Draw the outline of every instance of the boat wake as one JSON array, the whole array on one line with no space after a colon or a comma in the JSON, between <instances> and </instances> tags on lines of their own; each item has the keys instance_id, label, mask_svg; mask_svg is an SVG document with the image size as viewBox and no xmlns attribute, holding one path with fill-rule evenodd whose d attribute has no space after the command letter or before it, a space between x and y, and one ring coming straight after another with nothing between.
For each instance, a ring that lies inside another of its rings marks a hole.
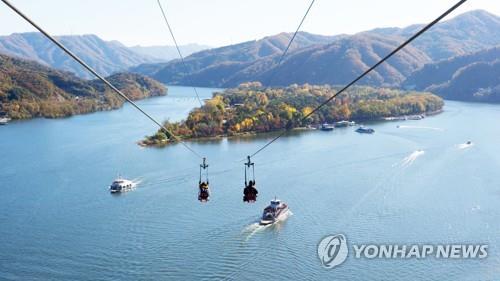
<instances>
[{"instance_id":1,"label":"boat wake","mask_svg":"<svg viewBox=\"0 0 500 281\"><path fill-rule=\"evenodd\" d=\"M136 178L131 180L134 186L134 188L138 186L138 185L142 183L143 179L142 181L142 178Z\"/></svg>"},{"instance_id":2,"label":"boat wake","mask_svg":"<svg viewBox=\"0 0 500 281\"><path fill-rule=\"evenodd\" d=\"M241 233L244 237L246 242L247 241L256 234L264 231L268 229L272 229L279 230L281 227L281 223L285 221L291 216L294 214L289 210L286 213L281 216L280 217L275 223L267 225L260 225L260 218L248 225L243 229Z\"/></svg>"},{"instance_id":3,"label":"boat wake","mask_svg":"<svg viewBox=\"0 0 500 281\"><path fill-rule=\"evenodd\" d=\"M471 208L471 212L479 212L481 210L481 206L479 205L477 205Z\"/></svg>"},{"instance_id":4,"label":"boat wake","mask_svg":"<svg viewBox=\"0 0 500 281\"><path fill-rule=\"evenodd\" d=\"M425 151L423 150L419 150L412 152L409 156L405 157L402 161L392 166L394 167L396 166L407 167L411 166L418 158L424 154L425 154Z\"/></svg>"},{"instance_id":5,"label":"boat wake","mask_svg":"<svg viewBox=\"0 0 500 281\"><path fill-rule=\"evenodd\" d=\"M401 129L423 129L439 131L445 131L441 128L434 127L418 126L402 125L401 125L397 127Z\"/></svg>"},{"instance_id":6,"label":"boat wake","mask_svg":"<svg viewBox=\"0 0 500 281\"><path fill-rule=\"evenodd\" d=\"M475 143L462 143L464 144L460 144L456 145L456 148L460 150L468 149L469 148L475 145L473 144Z\"/></svg>"}]
</instances>

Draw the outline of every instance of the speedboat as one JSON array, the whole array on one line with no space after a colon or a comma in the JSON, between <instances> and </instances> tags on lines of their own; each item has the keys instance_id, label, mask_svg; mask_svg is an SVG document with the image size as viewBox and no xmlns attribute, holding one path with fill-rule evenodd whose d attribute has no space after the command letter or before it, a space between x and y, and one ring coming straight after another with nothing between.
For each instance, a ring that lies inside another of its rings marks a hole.
<instances>
[{"instance_id":1,"label":"speedboat","mask_svg":"<svg viewBox=\"0 0 500 281\"><path fill-rule=\"evenodd\" d=\"M280 200L275 198L273 201L272 199L269 206L268 206L264 209L262 217L260 221L260 225L269 225L274 223L278 221L284 217L288 211L288 206Z\"/></svg>"},{"instance_id":2,"label":"speedboat","mask_svg":"<svg viewBox=\"0 0 500 281\"><path fill-rule=\"evenodd\" d=\"M326 123L324 123L320 126L320 130L325 131L330 131L334 130L334 126L330 124Z\"/></svg>"},{"instance_id":3,"label":"speedboat","mask_svg":"<svg viewBox=\"0 0 500 281\"><path fill-rule=\"evenodd\" d=\"M335 127L342 128L340 127L345 127L354 126L355 124L355 122L354 121L350 121L342 120L343 121L339 121L335 123Z\"/></svg>"},{"instance_id":4,"label":"speedboat","mask_svg":"<svg viewBox=\"0 0 500 281\"><path fill-rule=\"evenodd\" d=\"M360 127L355 131L359 133L370 134L372 134L376 131L373 129L364 127Z\"/></svg>"},{"instance_id":5,"label":"speedboat","mask_svg":"<svg viewBox=\"0 0 500 281\"><path fill-rule=\"evenodd\" d=\"M136 185L137 184L132 181L118 177L120 178L115 179L109 188L111 193L117 193L126 192L134 188L135 188Z\"/></svg>"},{"instance_id":6,"label":"speedboat","mask_svg":"<svg viewBox=\"0 0 500 281\"><path fill-rule=\"evenodd\" d=\"M471 145L472 143L472 141L468 141L467 140L466 145Z\"/></svg>"}]
</instances>

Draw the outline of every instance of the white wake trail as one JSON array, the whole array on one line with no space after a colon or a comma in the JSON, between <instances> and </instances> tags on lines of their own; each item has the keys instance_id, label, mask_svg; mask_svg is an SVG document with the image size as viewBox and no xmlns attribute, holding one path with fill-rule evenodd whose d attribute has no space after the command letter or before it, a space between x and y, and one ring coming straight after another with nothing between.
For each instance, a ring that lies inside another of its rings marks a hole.
<instances>
[{"instance_id":1,"label":"white wake trail","mask_svg":"<svg viewBox=\"0 0 500 281\"><path fill-rule=\"evenodd\" d=\"M286 220L291 216L294 214L289 210L279 218L275 223L266 225L260 225L259 221L253 223L247 226L243 229L241 233L245 236L245 241L247 241L253 236L258 233L270 228L280 228L280 224Z\"/></svg>"},{"instance_id":2,"label":"white wake trail","mask_svg":"<svg viewBox=\"0 0 500 281\"><path fill-rule=\"evenodd\" d=\"M407 167L411 165L421 156L425 154L425 151L421 150L418 150L413 152L408 156L406 157L398 164L402 167Z\"/></svg>"},{"instance_id":3,"label":"white wake trail","mask_svg":"<svg viewBox=\"0 0 500 281\"><path fill-rule=\"evenodd\" d=\"M134 186L135 187L136 187L143 182L142 178L136 178L132 180L131 180Z\"/></svg>"},{"instance_id":4,"label":"white wake trail","mask_svg":"<svg viewBox=\"0 0 500 281\"><path fill-rule=\"evenodd\" d=\"M469 142L471 143L465 143L456 145L456 148L460 150L468 149L469 148L475 145L473 144L475 143Z\"/></svg>"},{"instance_id":5,"label":"white wake trail","mask_svg":"<svg viewBox=\"0 0 500 281\"><path fill-rule=\"evenodd\" d=\"M441 128L433 127L419 126L403 125L399 125L398 128L403 129L423 129L439 131L445 131Z\"/></svg>"}]
</instances>

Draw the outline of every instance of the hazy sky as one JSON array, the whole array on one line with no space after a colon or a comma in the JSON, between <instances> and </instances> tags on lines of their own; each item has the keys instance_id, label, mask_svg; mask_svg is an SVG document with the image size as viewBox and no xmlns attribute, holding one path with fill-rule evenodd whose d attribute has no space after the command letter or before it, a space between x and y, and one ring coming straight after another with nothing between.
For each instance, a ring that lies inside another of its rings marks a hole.
<instances>
[{"instance_id":1,"label":"hazy sky","mask_svg":"<svg viewBox=\"0 0 500 281\"><path fill-rule=\"evenodd\" d=\"M165 9L178 40L179 44L196 43L218 46L256 39L284 31L291 31L295 29L311 0L162 0ZM156 0L9 0L15 5L53 34L96 34L106 40L118 40L127 45L173 45L167 32ZM343 33L349 34L377 27L400 26L428 22L459 0L317 0L301 30L313 33L328 35ZM0 2L0 36L18 32L34 31L31 27ZM470 10L483 9L500 16L500 0L469 0L451 16Z\"/></svg>"}]
</instances>

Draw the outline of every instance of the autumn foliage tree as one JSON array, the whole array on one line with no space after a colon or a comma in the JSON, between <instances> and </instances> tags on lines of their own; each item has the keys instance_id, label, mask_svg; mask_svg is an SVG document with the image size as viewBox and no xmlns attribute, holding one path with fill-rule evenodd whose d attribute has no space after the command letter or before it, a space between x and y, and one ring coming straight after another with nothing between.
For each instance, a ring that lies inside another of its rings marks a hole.
<instances>
[{"instance_id":1,"label":"autumn foliage tree","mask_svg":"<svg viewBox=\"0 0 500 281\"><path fill-rule=\"evenodd\" d=\"M206 101L202 107L192 110L187 119L181 122L165 124L173 133L183 138L213 137L225 135L229 136L250 132L254 133L275 131L289 126L296 127L345 120L375 120L383 117L419 114L440 110L443 105L443 100L435 95L428 93L407 92L393 89L365 87L355 87L337 97L330 103L313 114L302 123L303 118L311 113L313 109L336 93L338 89L329 86L293 85L283 88L265 88L259 83L252 82L243 84L236 88L230 89L215 93L211 99ZM154 141L159 137L155 135L144 139L145 144L158 144Z\"/></svg>"}]
</instances>

